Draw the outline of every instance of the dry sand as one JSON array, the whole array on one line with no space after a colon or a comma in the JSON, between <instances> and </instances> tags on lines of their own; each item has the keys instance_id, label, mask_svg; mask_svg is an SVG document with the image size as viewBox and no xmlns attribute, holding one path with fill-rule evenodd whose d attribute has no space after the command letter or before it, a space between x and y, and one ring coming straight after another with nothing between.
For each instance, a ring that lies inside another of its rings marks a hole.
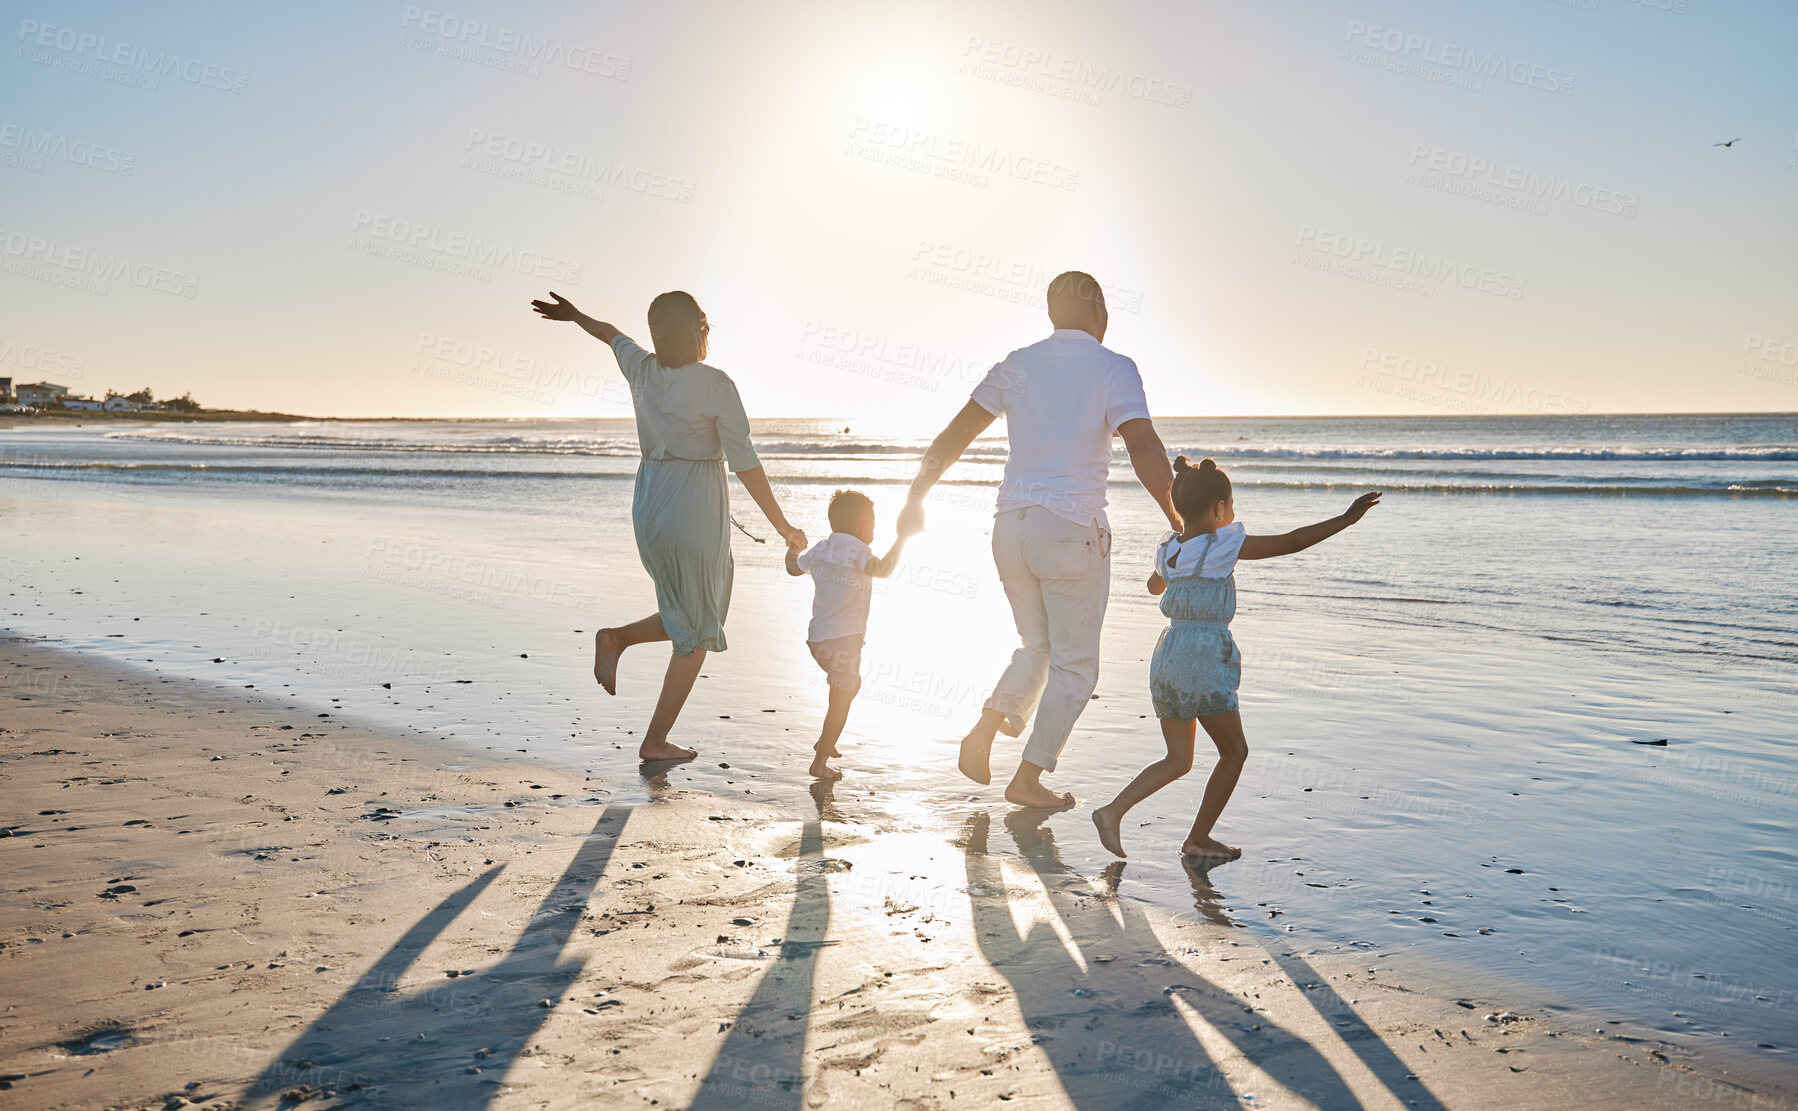
<instances>
[{"instance_id":1,"label":"dry sand","mask_svg":"<svg viewBox=\"0 0 1798 1111\"><path fill-rule=\"evenodd\" d=\"M12 1108L323 1107L1066 1108L1652 1108L1795 1106L1793 1078L1762 1062L1649 1037L1527 999L1349 951L1298 954L1227 922L1196 873L1193 920L1172 919L1063 866L1055 852L1052 818L1046 826L999 806L969 818L951 838L859 822L854 782L816 790L810 812L784 812L646 782L619 785L514 760L468 756L237 692L115 667L18 639L0 645L0 864L6 896L0 915L0 1106Z\"/></svg>"}]
</instances>

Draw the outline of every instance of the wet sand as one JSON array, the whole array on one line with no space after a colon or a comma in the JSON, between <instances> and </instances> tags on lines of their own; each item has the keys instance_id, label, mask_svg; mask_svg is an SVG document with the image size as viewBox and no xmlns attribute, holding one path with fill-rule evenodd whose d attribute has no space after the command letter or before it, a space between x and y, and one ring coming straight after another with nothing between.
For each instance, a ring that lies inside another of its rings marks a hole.
<instances>
[{"instance_id":1,"label":"wet sand","mask_svg":"<svg viewBox=\"0 0 1798 1111\"><path fill-rule=\"evenodd\" d=\"M470 1107L1221 1107L1426 1108L1795 1106L1798 1083L1771 1064L1582 1017L1549 1001L1349 950L1302 952L1232 921L1196 871L1193 914L1176 917L1113 891L1117 869L1086 876L1061 861L1054 831L1085 812L1047 819L998 807L972 813L949 838L867 820L857 804L877 783L814 788L810 808L772 807L664 783L620 784L520 758L479 757L216 686L129 669L16 638L0 645L0 766L4 775L0 869L8 896L0 910L0 1107L34 1107Z\"/></svg>"}]
</instances>

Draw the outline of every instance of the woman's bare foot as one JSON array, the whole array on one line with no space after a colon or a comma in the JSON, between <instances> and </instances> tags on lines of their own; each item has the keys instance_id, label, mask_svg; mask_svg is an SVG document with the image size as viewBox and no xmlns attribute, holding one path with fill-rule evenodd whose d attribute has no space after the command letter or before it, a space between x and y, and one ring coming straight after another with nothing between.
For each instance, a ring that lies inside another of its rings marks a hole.
<instances>
[{"instance_id":1,"label":"woman's bare foot","mask_svg":"<svg viewBox=\"0 0 1798 1111\"><path fill-rule=\"evenodd\" d=\"M977 728L962 740L957 768L969 779L979 784L986 785L991 783L990 762L990 753L993 737Z\"/></svg>"},{"instance_id":2,"label":"woman's bare foot","mask_svg":"<svg viewBox=\"0 0 1798 1111\"><path fill-rule=\"evenodd\" d=\"M817 779L826 780L836 780L842 778L843 773L839 770L830 767L827 762L830 757L840 755L839 753L818 751L808 771L809 775Z\"/></svg>"},{"instance_id":3,"label":"woman's bare foot","mask_svg":"<svg viewBox=\"0 0 1798 1111\"><path fill-rule=\"evenodd\" d=\"M1075 805L1075 799L1071 794L1054 792L1038 783L1026 785L1014 782L1006 788L1004 796L1007 801L1017 806L1035 809L1064 809Z\"/></svg>"},{"instance_id":4,"label":"woman's bare foot","mask_svg":"<svg viewBox=\"0 0 1798 1111\"><path fill-rule=\"evenodd\" d=\"M690 759L698 755L695 749L675 745L665 740L653 741L646 738L639 747L639 759L643 761L674 760Z\"/></svg>"},{"instance_id":5,"label":"woman's bare foot","mask_svg":"<svg viewBox=\"0 0 1798 1111\"><path fill-rule=\"evenodd\" d=\"M1240 858L1242 849L1225 844L1210 837L1196 838L1190 836L1180 848L1183 856L1201 859L1224 860L1232 860Z\"/></svg>"},{"instance_id":6,"label":"woman's bare foot","mask_svg":"<svg viewBox=\"0 0 1798 1111\"><path fill-rule=\"evenodd\" d=\"M1121 844L1121 815L1113 815L1107 806L1093 810L1092 819L1097 829L1101 844L1108 851L1121 858L1127 856Z\"/></svg>"},{"instance_id":7,"label":"woman's bare foot","mask_svg":"<svg viewBox=\"0 0 1798 1111\"><path fill-rule=\"evenodd\" d=\"M823 757L828 758L840 758L842 755L836 747L834 743L825 745L821 742L814 745L814 750Z\"/></svg>"},{"instance_id":8,"label":"woman's bare foot","mask_svg":"<svg viewBox=\"0 0 1798 1111\"><path fill-rule=\"evenodd\" d=\"M597 681L609 695L615 695L617 662L622 650L615 629L600 629L595 635L595 658L594 673Z\"/></svg>"}]
</instances>

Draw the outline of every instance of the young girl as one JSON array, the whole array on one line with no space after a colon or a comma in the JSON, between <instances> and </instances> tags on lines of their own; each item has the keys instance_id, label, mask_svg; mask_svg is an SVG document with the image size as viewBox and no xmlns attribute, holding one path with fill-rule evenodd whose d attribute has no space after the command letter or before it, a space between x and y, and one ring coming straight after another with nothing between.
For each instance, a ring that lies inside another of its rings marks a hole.
<instances>
[{"instance_id":1,"label":"young girl","mask_svg":"<svg viewBox=\"0 0 1798 1111\"><path fill-rule=\"evenodd\" d=\"M1235 562L1262 559L1303 551L1358 521L1381 497L1380 491L1363 494L1342 515L1277 536L1251 536L1235 521L1230 480L1209 457L1193 468L1183 455L1176 459L1172 498L1185 530L1166 539L1157 550L1156 566L1147 583L1150 594L1162 596L1161 611L1171 622L1159 639L1150 664L1151 701L1162 726L1168 755L1143 770L1114 800L1092 814L1103 847L1122 858L1120 824L1127 811L1192 768L1196 724L1202 725L1218 749L1219 760L1208 781L1201 806L1181 853L1192 858L1225 859L1240 858L1241 849L1218 842L1210 833L1238 782L1248 751L1237 708L1241 660L1228 626L1235 613Z\"/></svg>"}]
</instances>

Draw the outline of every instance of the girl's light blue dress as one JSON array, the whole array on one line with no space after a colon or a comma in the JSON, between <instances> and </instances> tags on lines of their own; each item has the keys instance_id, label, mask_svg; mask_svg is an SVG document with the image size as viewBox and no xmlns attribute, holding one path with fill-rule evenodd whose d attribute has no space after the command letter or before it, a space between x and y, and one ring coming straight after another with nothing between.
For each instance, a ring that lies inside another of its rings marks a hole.
<instances>
[{"instance_id":1,"label":"girl's light blue dress","mask_svg":"<svg viewBox=\"0 0 1798 1111\"><path fill-rule=\"evenodd\" d=\"M611 344L631 391L642 458L636 476L632 512L635 537L641 562L654 581L659 616L677 654L689 655L696 649L721 652L727 648L723 627L730 603L734 565L731 553L726 464L734 473L761 466L749 437L749 425L734 383L722 372L701 362L670 369L622 333Z\"/></svg>"},{"instance_id":2,"label":"girl's light blue dress","mask_svg":"<svg viewBox=\"0 0 1798 1111\"><path fill-rule=\"evenodd\" d=\"M1228 626L1237 608L1233 570L1247 530L1238 522L1212 533L1196 536L1183 544L1171 534L1157 550L1156 569L1167 584L1159 606L1170 622L1159 638L1150 663L1150 695L1157 718L1187 720L1237 711L1242 660Z\"/></svg>"}]
</instances>

